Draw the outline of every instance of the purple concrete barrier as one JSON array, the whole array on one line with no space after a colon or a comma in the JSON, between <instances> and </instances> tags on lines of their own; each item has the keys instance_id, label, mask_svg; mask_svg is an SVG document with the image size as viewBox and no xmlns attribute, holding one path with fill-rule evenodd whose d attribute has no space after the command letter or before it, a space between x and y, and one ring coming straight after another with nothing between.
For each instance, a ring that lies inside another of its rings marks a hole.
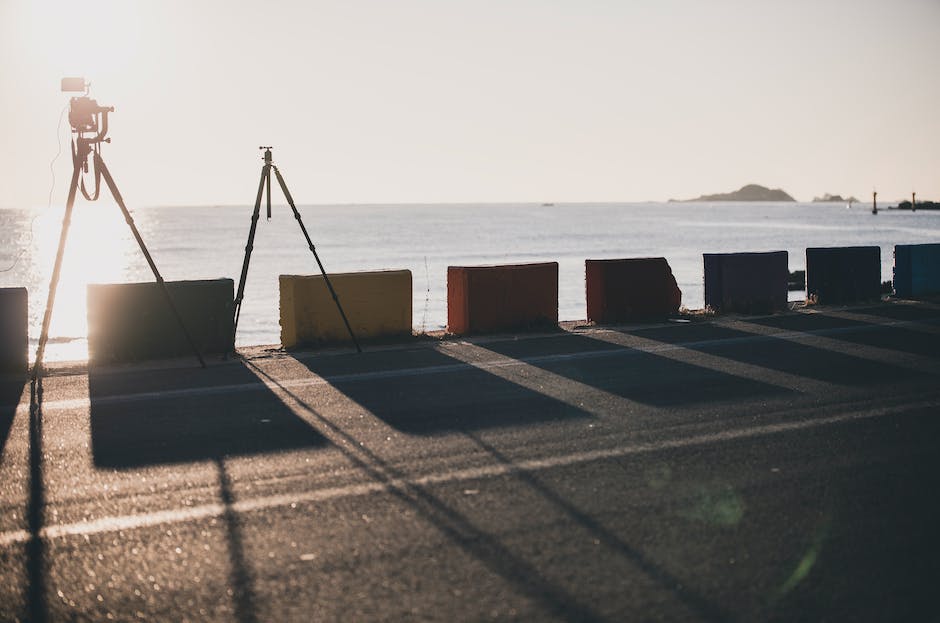
<instances>
[{"instance_id":1,"label":"purple concrete barrier","mask_svg":"<svg viewBox=\"0 0 940 623\"><path fill-rule=\"evenodd\" d=\"M786 251L759 252L703 254L706 307L718 312L735 312L752 314L769 313L787 309L788 277L788 255Z\"/></svg>"},{"instance_id":2,"label":"purple concrete barrier","mask_svg":"<svg viewBox=\"0 0 940 623\"><path fill-rule=\"evenodd\" d=\"M654 258L643 258L592 260L585 260L587 319L599 324L644 320L663 319L677 314L681 301L681 293L666 258Z\"/></svg>"}]
</instances>

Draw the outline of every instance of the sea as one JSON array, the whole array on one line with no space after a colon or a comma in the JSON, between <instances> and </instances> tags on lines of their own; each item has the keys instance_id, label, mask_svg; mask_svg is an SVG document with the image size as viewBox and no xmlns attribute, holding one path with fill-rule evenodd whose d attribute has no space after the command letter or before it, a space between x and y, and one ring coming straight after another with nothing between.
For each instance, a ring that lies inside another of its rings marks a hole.
<instances>
[{"instance_id":1,"label":"sea","mask_svg":"<svg viewBox=\"0 0 940 623\"><path fill-rule=\"evenodd\" d=\"M422 333L446 328L446 267L553 261L559 262L559 319L586 319L584 259L666 257L681 289L683 307L700 310L704 305L703 253L787 250L790 270L804 269L806 247L870 245L881 246L882 280L891 280L894 244L940 243L940 212L883 209L872 215L870 203L721 203L568 203L317 205L298 206L302 218L327 273L393 269L410 269L413 282L413 329ZM153 282L153 275L117 206L104 202L76 205L69 231L46 354L47 361L87 359L86 286L90 283ZM134 220L164 280L231 278L238 287L253 206L148 207L132 210ZM319 274L319 268L288 205L274 205L271 220L260 214L236 339L238 346L279 344L279 274ZM0 210L0 287L27 287L29 297L30 358L34 358L62 223L63 208ZM803 299L805 292L791 292L791 300Z\"/></svg>"}]
</instances>

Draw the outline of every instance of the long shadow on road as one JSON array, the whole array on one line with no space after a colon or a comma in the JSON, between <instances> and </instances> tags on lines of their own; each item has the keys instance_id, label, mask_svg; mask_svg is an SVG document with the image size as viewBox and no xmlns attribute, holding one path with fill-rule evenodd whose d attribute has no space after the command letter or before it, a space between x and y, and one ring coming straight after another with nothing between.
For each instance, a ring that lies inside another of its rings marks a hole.
<instances>
[{"instance_id":1,"label":"long shadow on road","mask_svg":"<svg viewBox=\"0 0 940 623\"><path fill-rule=\"evenodd\" d=\"M367 381L342 374L342 364L326 358L302 358L298 360L311 371L327 379L340 391L394 428L412 434L429 434L529 424L573 418L591 417L587 412L540 393L525 388L432 349L423 349L411 352L408 358L384 362L386 367L373 370L390 373L373 375ZM366 368L375 365L379 358L363 361Z\"/></svg>"},{"instance_id":2,"label":"long shadow on road","mask_svg":"<svg viewBox=\"0 0 940 623\"><path fill-rule=\"evenodd\" d=\"M120 376L89 371L90 415L93 459L96 466L121 468L204 460L218 460L223 457L322 446L327 441L299 418L243 365L235 363L202 374L202 385L211 389L213 384L231 386L231 392L202 392L193 382L201 373L161 370L148 375Z\"/></svg>"},{"instance_id":3,"label":"long shadow on road","mask_svg":"<svg viewBox=\"0 0 940 623\"><path fill-rule=\"evenodd\" d=\"M712 402L742 400L780 395L788 391L783 388L704 367L677 361L648 352L573 334L492 342L485 345L487 349L512 358L521 360L553 373L634 401L658 407L673 407ZM553 356L540 356L551 352Z\"/></svg>"},{"instance_id":4,"label":"long shadow on road","mask_svg":"<svg viewBox=\"0 0 940 623\"><path fill-rule=\"evenodd\" d=\"M829 317L823 312L812 314L803 314L761 318L749 321L759 325L793 331L809 331L836 323L836 330L826 333L827 337L865 346L871 346L925 356L936 357L940 351L940 335L918 331L901 326L877 324L878 313L887 315L885 320L896 320L891 318L893 307L888 307L882 313L875 309L863 310L852 310L860 313L872 315L873 323L868 323ZM893 315L908 315L901 311L894 310Z\"/></svg>"},{"instance_id":5,"label":"long shadow on road","mask_svg":"<svg viewBox=\"0 0 940 623\"><path fill-rule=\"evenodd\" d=\"M847 386L864 386L909 378L913 373L906 369L887 363L865 359L771 336L761 336L713 324L676 327L658 327L624 330L623 333L699 351L724 358L816 380ZM817 322L808 326L818 329L829 324ZM762 319L750 321L763 324Z\"/></svg>"},{"instance_id":6,"label":"long shadow on road","mask_svg":"<svg viewBox=\"0 0 940 623\"><path fill-rule=\"evenodd\" d=\"M2 456L6 441L9 435L13 422L26 382L25 377L0 375L0 456Z\"/></svg>"}]
</instances>

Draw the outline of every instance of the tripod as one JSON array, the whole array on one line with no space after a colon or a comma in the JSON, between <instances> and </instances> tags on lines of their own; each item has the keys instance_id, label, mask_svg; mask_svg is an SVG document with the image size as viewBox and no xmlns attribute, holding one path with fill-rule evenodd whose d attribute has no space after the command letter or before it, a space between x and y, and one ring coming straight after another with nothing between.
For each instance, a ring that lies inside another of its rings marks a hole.
<instances>
[{"instance_id":1,"label":"tripod","mask_svg":"<svg viewBox=\"0 0 940 623\"><path fill-rule=\"evenodd\" d=\"M262 196L266 196L266 218L271 219L271 170L273 169L280 187L302 232L307 244L315 259L329 291L357 351L361 353L361 348L314 246L283 178L276 165L272 163L271 146L263 146L258 149L264 149L263 166L257 196L252 215L248 239L245 249L245 254L234 306L233 337L237 328L253 244L259 218Z\"/></svg>"},{"instance_id":2,"label":"tripod","mask_svg":"<svg viewBox=\"0 0 940 623\"><path fill-rule=\"evenodd\" d=\"M32 376L34 382L38 381L41 392L41 379L44 352L51 320L71 216L82 172L87 170L87 158L92 155L96 181L94 194L89 195L82 180L81 185L82 194L91 202L98 198L100 177L103 177L150 267L189 345L202 367L207 367L184 323L160 274L108 169L99 152L100 142L111 142L104 138L107 132L107 115L113 108L97 107L96 101L84 98L73 98L70 116L74 131L78 134L73 147L73 171L56 255ZM97 121L93 121L99 113L103 115L99 133ZM98 132L92 137L82 136L87 132ZM95 104L91 108L89 102Z\"/></svg>"}]
</instances>

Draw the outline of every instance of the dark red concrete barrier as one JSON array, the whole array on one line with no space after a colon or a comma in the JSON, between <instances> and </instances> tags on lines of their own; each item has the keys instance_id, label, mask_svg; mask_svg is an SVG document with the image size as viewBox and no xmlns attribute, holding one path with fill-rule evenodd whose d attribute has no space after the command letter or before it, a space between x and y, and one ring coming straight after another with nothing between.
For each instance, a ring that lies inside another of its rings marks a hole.
<instances>
[{"instance_id":1,"label":"dark red concrete barrier","mask_svg":"<svg viewBox=\"0 0 940 623\"><path fill-rule=\"evenodd\" d=\"M681 292L669 265L665 258L645 258L585 260L587 320L600 324L644 320L662 319L677 314L681 301Z\"/></svg>"},{"instance_id":2,"label":"dark red concrete barrier","mask_svg":"<svg viewBox=\"0 0 940 623\"><path fill-rule=\"evenodd\" d=\"M786 251L703 254L704 264L705 298L706 307L718 312L735 312L752 314L767 313L787 309L787 299L789 272L788 265L788 255Z\"/></svg>"},{"instance_id":3,"label":"dark red concrete barrier","mask_svg":"<svg viewBox=\"0 0 940 623\"><path fill-rule=\"evenodd\" d=\"M0 288L0 372L25 374L28 368L28 294L26 288Z\"/></svg>"},{"instance_id":4,"label":"dark red concrete barrier","mask_svg":"<svg viewBox=\"0 0 940 623\"><path fill-rule=\"evenodd\" d=\"M460 267L447 267L448 332L456 334L483 333L551 327L558 327L558 262L536 264Z\"/></svg>"},{"instance_id":5,"label":"dark red concrete barrier","mask_svg":"<svg viewBox=\"0 0 940 623\"><path fill-rule=\"evenodd\" d=\"M186 356L192 355L192 351L158 284L154 282L122 284L90 284L87 291L88 313L88 338L89 358L92 363L124 362ZM234 296L233 279L204 280L165 282L178 311L201 354L223 353L231 351L233 341L232 303Z\"/></svg>"},{"instance_id":6,"label":"dark red concrete barrier","mask_svg":"<svg viewBox=\"0 0 940 623\"><path fill-rule=\"evenodd\" d=\"M894 250L895 262L893 273L894 291L897 296L907 298L929 295L940 294L940 242L931 244L905 245L896 245Z\"/></svg>"},{"instance_id":7,"label":"dark red concrete barrier","mask_svg":"<svg viewBox=\"0 0 940 623\"><path fill-rule=\"evenodd\" d=\"M880 246L859 246L857 247L806 248L806 257L807 301L826 304L835 304L880 299L881 271Z\"/></svg>"}]
</instances>

